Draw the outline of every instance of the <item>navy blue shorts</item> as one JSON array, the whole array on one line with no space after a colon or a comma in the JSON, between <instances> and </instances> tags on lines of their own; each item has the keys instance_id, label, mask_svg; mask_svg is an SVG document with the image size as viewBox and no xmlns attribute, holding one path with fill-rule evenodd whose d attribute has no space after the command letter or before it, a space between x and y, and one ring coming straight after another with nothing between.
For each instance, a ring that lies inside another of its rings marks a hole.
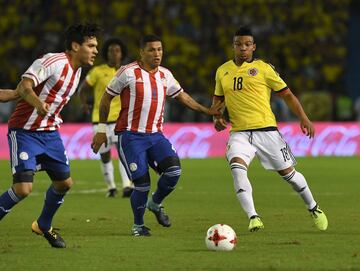
<instances>
[{"instance_id":1,"label":"navy blue shorts","mask_svg":"<svg viewBox=\"0 0 360 271\"><path fill-rule=\"evenodd\" d=\"M145 133L137 133L125 131L118 134L118 151L121 161L125 168L130 179L133 180L143 176L149 169L149 165L156 170L158 164L168 157L179 157L171 143L165 137L162 133L153 133L149 134Z\"/></svg>"},{"instance_id":2,"label":"navy blue shorts","mask_svg":"<svg viewBox=\"0 0 360 271\"><path fill-rule=\"evenodd\" d=\"M38 170L48 170L52 172L65 173L70 172L69 162L66 153L62 140L58 131L45 132L31 131L20 129L10 129L8 133L8 139L10 151L10 156L12 171L13 174L29 170L37 171Z\"/></svg>"}]
</instances>

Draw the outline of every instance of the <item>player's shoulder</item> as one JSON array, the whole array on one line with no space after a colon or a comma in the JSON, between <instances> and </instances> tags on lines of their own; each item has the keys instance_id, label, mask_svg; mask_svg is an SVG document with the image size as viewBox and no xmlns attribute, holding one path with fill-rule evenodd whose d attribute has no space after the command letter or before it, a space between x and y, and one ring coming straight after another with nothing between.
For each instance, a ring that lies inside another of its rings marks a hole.
<instances>
[{"instance_id":1,"label":"player's shoulder","mask_svg":"<svg viewBox=\"0 0 360 271\"><path fill-rule=\"evenodd\" d=\"M116 75L118 77L124 74L125 73L126 75L126 73L134 70L135 69L140 67L137 61L135 61L128 64L124 65L123 65L117 70Z\"/></svg>"},{"instance_id":2,"label":"player's shoulder","mask_svg":"<svg viewBox=\"0 0 360 271\"><path fill-rule=\"evenodd\" d=\"M164 73L166 75L172 75L172 73L168 68L161 66L158 67L158 68L160 72Z\"/></svg>"},{"instance_id":3,"label":"player's shoulder","mask_svg":"<svg viewBox=\"0 0 360 271\"><path fill-rule=\"evenodd\" d=\"M257 58L253 60L253 62L256 66L257 65L263 69L270 69L276 71L275 66L266 60Z\"/></svg>"},{"instance_id":4,"label":"player's shoulder","mask_svg":"<svg viewBox=\"0 0 360 271\"><path fill-rule=\"evenodd\" d=\"M230 67L233 67L235 65L234 60L230 60L222 64L218 67L218 70L226 69Z\"/></svg>"},{"instance_id":5,"label":"player's shoulder","mask_svg":"<svg viewBox=\"0 0 360 271\"><path fill-rule=\"evenodd\" d=\"M64 65L64 64L69 62L69 61L65 53L63 52L61 53L49 53L45 54L39 58L39 60L44 67L47 67L57 65Z\"/></svg>"},{"instance_id":6,"label":"player's shoulder","mask_svg":"<svg viewBox=\"0 0 360 271\"><path fill-rule=\"evenodd\" d=\"M228 74L229 74L229 70L230 70L235 67L236 67L236 66L233 60L230 60L226 62L221 65L217 68L217 76L221 77L220 78Z\"/></svg>"}]
</instances>

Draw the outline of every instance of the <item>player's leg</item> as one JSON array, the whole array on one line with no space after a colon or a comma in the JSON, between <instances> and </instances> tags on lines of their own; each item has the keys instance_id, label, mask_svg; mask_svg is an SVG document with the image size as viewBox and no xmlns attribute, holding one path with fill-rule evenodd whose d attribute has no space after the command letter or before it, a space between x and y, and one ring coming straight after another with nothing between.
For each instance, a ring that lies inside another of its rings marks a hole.
<instances>
[{"instance_id":1,"label":"player's leg","mask_svg":"<svg viewBox=\"0 0 360 271\"><path fill-rule=\"evenodd\" d=\"M258 150L257 154L263 166L267 169L272 170L276 170L285 181L290 184L294 191L298 193L303 200L308 209L312 214L314 218L314 214L316 213L320 214L317 216L321 219L314 219L316 226L321 230L325 230L327 227L327 220L325 215L318 207L305 178L301 173L296 171L294 167L296 161L289 147L278 131L273 131L269 132L258 132L254 139L254 144L256 144Z\"/></svg>"},{"instance_id":2,"label":"player's leg","mask_svg":"<svg viewBox=\"0 0 360 271\"><path fill-rule=\"evenodd\" d=\"M238 132L231 135L228 143L226 155L229 162L234 183L234 187L238 201L250 220L248 229L251 231L256 231L264 227L264 226L255 208L252 191L252 187L250 182L248 178L248 168L254 156L256 151L254 147L250 144L249 139L251 137L251 133L247 132Z\"/></svg>"},{"instance_id":3,"label":"player's leg","mask_svg":"<svg viewBox=\"0 0 360 271\"><path fill-rule=\"evenodd\" d=\"M36 166L36 155L42 151L39 149L31 135L21 130L9 130L8 136L8 140L10 152L10 161L13 174L13 186L0 195L0 220L11 211L11 209L28 195L31 193L34 173Z\"/></svg>"},{"instance_id":4,"label":"player's leg","mask_svg":"<svg viewBox=\"0 0 360 271\"><path fill-rule=\"evenodd\" d=\"M158 223L165 227L171 226L171 224L168 216L165 212L162 203L167 196L174 191L180 177L181 173L181 167L179 158L174 148L168 140L161 134L157 134L152 136L153 145L148 152L150 164L154 167L156 167L156 171L159 173L160 177L158 181L156 190L149 199L147 204L147 208L154 213L157 219Z\"/></svg>"},{"instance_id":5,"label":"player's leg","mask_svg":"<svg viewBox=\"0 0 360 271\"><path fill-rule=\"evenodd\" d=\"M119 156L129 177L133 181L134 189L131 195L130 200L131 205L134 218L134 224L132 230L132 235L137 236L150 236L149 228L144 225L144 216L148 194L150 190L150 176L148 170L148 163L146 154L146 150L148 146L147 141L146 143L147 138L140 135L124 132L119 135L118 146L118 150Z\"/></svg>"},{"instance_id":6,"label":"player's leg","mask_svg":"<svg viewBox=\"0 0 360 271\"><path fill-rule=\"evenodd\" d=\"M108 191L106 195L108 197L115 197L117 193L116 185L114 179L114 169L113 164L111 158L111 147L112 139L111 134L112 136L113 132L111 129L110 125L107 125L107 131L106 131L108 143L107 146L103 145L100 147L99 152L101 159L101 171L103 175L104 182L106 183ZM97 128L97 124L93 126L94 133L96 133Z\"/></svg>"},{"instance_id":7,"label":"player's leg","mask_svg":"<svg viewBox=\"0 0 360 271\"><path fill-rule=\"evenodd\" d=\"M133 190L132 184L122 163L121 162L120 158L118 161L118 164L120 175L122 182L123 193L122 194L123 197L130 197ZM114 134L115 124L108 124L108 132L110 136L108 138L108 144L113 145L114 143L117 147L118 140L118 136Z\"/></svg>"}]
</instances>

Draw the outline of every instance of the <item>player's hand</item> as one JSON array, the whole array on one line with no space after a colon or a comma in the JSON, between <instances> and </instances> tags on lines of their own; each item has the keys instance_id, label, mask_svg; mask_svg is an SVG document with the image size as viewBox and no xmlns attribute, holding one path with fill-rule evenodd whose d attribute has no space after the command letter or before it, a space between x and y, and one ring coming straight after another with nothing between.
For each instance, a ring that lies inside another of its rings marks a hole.
<instances>
[{"instance_id":1,"label":"player's hand","mask_svg":"<svg viewBox=\"0 0 360 271\"><path fill-rule=\"evenodd\" d=\"M214 121L214 127L218 132L223 130L226 129L227 125L227 124L226 120L222 117L218 118L215 118Z\"/></svg>"},{"instance_id":2,"label":"player's hand","mask_svg":"<svg viewBox=\"0 0 360 271\"><path fill-rule=\"evenodd\" d=\"M39 115L44 117L45 116L46 116L49 111L50 107L50 105L44 102L40 103L37 107L36 105L36 109Z\"/></svg>"},{"instance_id":3,"label":"player's hand","mask_svg":"<svg viewBox=\"0 0 360 271\"><path fill-rule=\"evenodd\" d=\"M216 103L212 105L209 109L209 115L216 116L221 116L222 112L221 114L223 107L224 109L224 102L218 101Z\"/></svg>"},{"instance_id":4,"label":"player's hand","mask_svg":"<svg viewBox=\"0 0 360 271\"><path fill-rule=\"evenodd\" d=\"M300 127L302 131L303 135L304 134L310 138L314 138L315 133L315 129L312 123L309 119L304 119L300 121Z\"/></svg>"},{"instance_id":5,"label":"player's hand","mask_svg":"<svg viewBox=\"0 0 360 271\"><path fill-rule=\"evenodd\" d=\"M91 144L91 147L94 153L97 153L99 150L102 144L105 144L105 148L107 145L107 137L106 133L98 133L100 132L96 133Z\"/></svg>"}]
</instances>

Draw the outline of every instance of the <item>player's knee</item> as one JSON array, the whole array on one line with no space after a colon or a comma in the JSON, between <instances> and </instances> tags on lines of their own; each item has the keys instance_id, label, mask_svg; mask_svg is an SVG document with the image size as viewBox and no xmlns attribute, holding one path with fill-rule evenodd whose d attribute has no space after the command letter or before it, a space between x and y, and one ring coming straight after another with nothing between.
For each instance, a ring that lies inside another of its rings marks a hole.
<instances>
[{"instance_id":1,"label":"player's knee","mask_svg":"<svg viewBox=\"0 0 360 271\"><path fill-rule=\"evenodd\" d=\"M71 177L69 177L65 180L59 181L54 181L53 179L53 186L56 191L60 193L64 194L70 189L73 184L73 181Z\"/></svg>"},{"instance_id":2,"label":"player's knee","mask_svg":"<svg viewBox=\"0 0 360 271\"><path fill-rule=\"evenodd\" d=\"M180 159L176 156L172 156L166 158L159 163L157 167L158 167L160 173L172 174L172 173L169 172L175 172L173 174L177 174L179 177L181 173L181 168Z\"/></svg>"},{"instance_id":3,"label":"player's knee","mask_svg":"<svg viewBox=\"0 0 360 271\"><path fill-rule=\"evenodd\" d=\"M149 172L147 172L142 176L140 177L135 179L132 181L134 185L134 190L140 191L142 192L146 192L150 191L150 177Z\"/></svg>"},{"instance_id":4,"label":"player's knee","mask_svg":"<svg viewBox=\"0 0 360 271\"><path fill-rule=\"evenodd\" d=\"M22 182L20 183L14 183L12 187L14 192L18 198L22 198L20 199L27 197L32 191L32 183L30 182Z\"/></svg>"}]
</instances>

